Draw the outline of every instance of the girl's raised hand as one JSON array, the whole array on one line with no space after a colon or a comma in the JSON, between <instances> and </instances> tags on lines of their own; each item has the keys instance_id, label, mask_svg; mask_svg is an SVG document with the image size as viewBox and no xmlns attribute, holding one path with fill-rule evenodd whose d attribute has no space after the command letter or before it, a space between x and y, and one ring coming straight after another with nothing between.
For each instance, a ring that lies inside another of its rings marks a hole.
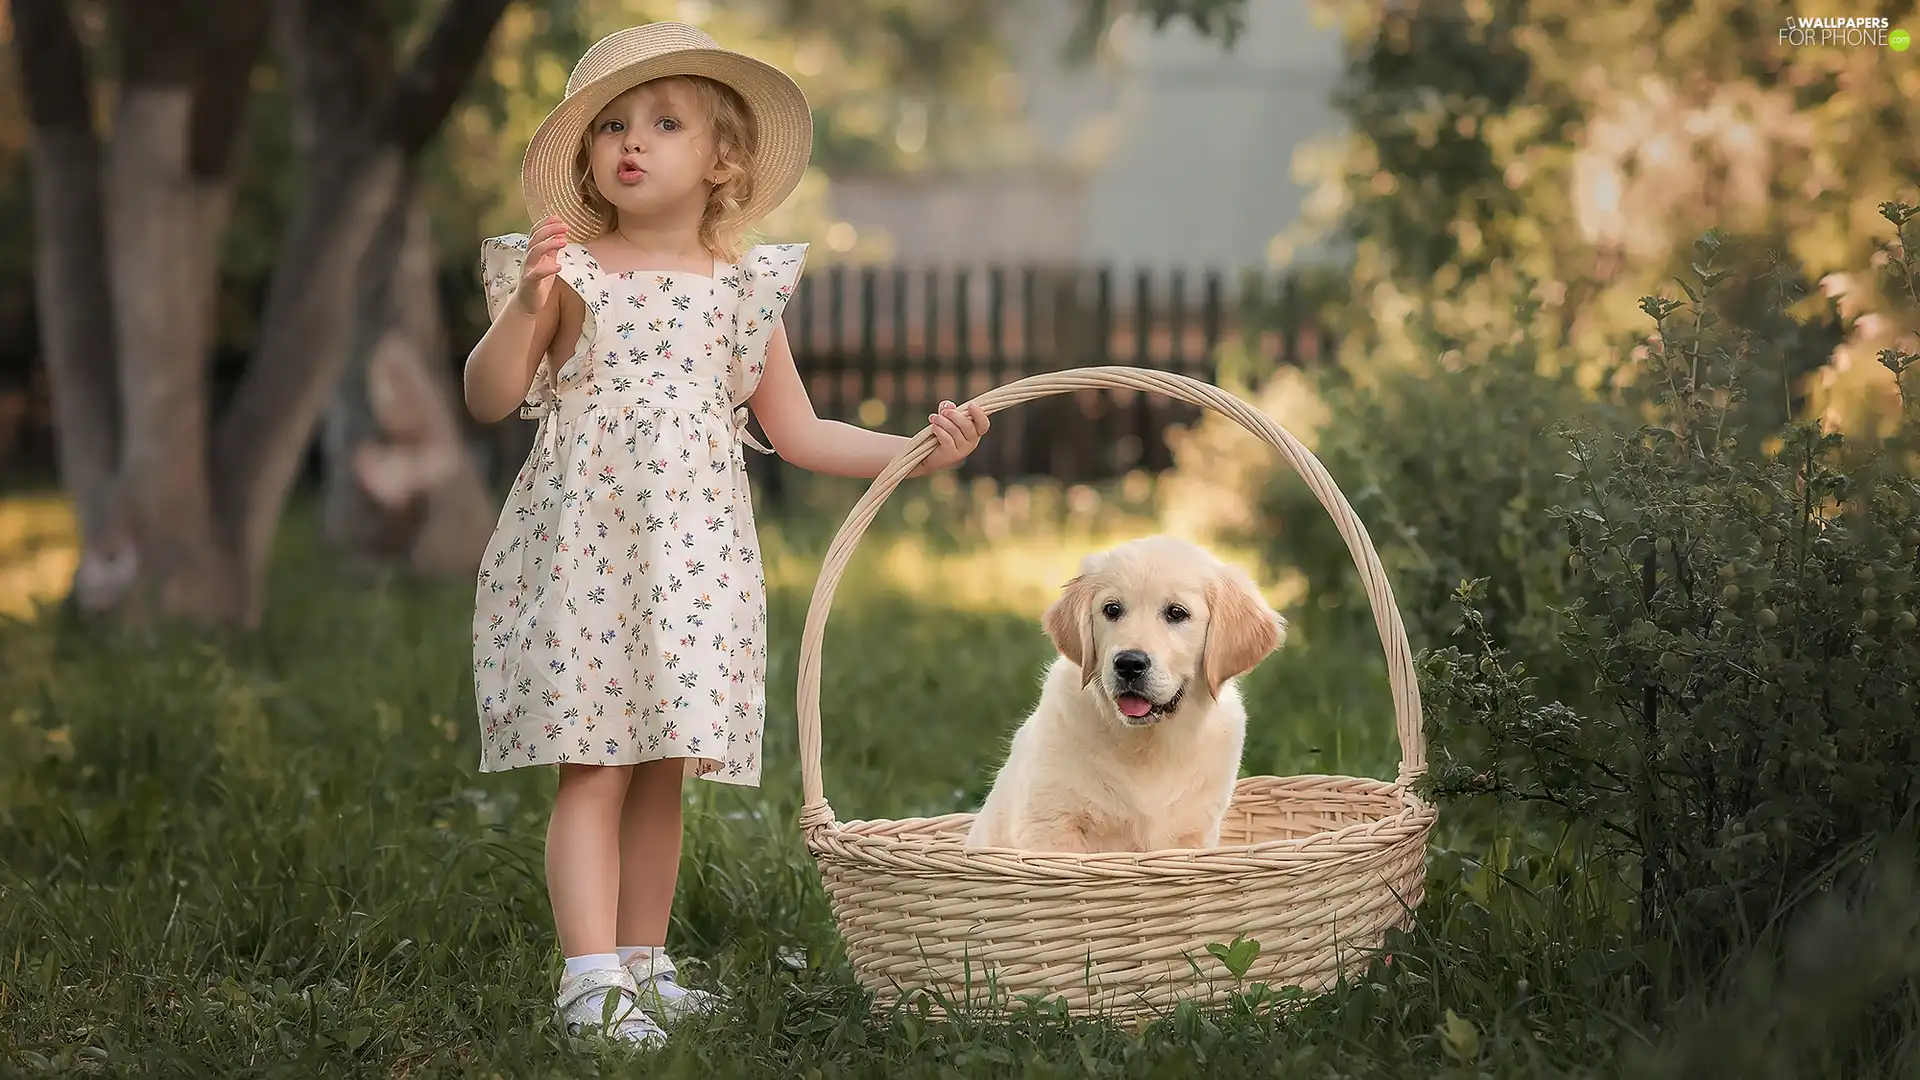
<instances>
[{"instance_id":1,"label":"girl's raised hand","mask_svg":"<svg viewBox=\"0 0 1920 1080\"><path fill-rule=\"evenodd\" d=\"M548 216L532 232L520 282L514 298L520 307L529 314L537 314L545 304L551 292L553 278L559 271L557 252L567 243L565 223L558 216Z\"/></svg>"},{"instance_id":2,"label":"girl's raised hand","mask_svg":"<svg viewBox=\"0 0 1920 1080\"><path fill-rule=\"evenodd\" d=\"M942 470L956 465L970 455L979 445L990 426L989 419L979 405L970 402L964 410L959 409L950 401L943 401L936 413L929 415L929 423L941 448L929 457L921 471L929 472Z\"/></svg>"}]
</instances>

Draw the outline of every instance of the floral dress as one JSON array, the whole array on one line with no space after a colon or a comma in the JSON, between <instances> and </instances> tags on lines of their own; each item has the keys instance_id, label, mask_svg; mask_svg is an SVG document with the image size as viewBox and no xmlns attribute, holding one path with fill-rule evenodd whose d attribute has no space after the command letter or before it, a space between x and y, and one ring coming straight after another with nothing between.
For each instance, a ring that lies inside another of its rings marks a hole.
<instances>
[{"instance_id":1,"label":"floral dress","mask_svg":"<svg viewBox=\"0 0 1920 1080\"><path fill-rule=\"evenodd\" d=\"M717 260L711 275L649 271L606 273L584 247L570 243L559 251L560 279L583 299L588 310L574 354L555 371L543 359L520 415L540 420L534 447L516 477L479 570L473 626L473 676L482 735L480 771L559 763L626 764L665 758L686 758L689 774L734 784L758 785L765 710L766 620L764 581L744 466L743 440L768 453L746 433L746 401L760 381L767 347L804 264L805 245L756 246L735 266ZM511 234L482 242L482 272L491 314L511 300L528 247L527 235Z\"/></svg>"}]
</instances>

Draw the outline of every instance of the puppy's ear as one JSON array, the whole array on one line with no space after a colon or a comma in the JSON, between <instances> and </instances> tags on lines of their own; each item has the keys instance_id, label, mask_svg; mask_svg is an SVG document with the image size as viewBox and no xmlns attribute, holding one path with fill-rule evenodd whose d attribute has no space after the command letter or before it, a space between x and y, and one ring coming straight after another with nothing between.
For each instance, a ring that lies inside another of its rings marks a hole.
<instances>
[{"instance_id":1,"label":"puppy's ear","mask_svg":"<svg viewBox=\"0 0 1920 1080\"><path fill-rule=\"evenodd\" d=\"M1250 670L1282 643L1286 626L1285 620L1270 607L1247 576L1233 567L1225 567L1208 587L1209 620L1203 654L1203 673L1212 696L1216 696L1226 681Z\"/></svg>"},{"instance_id":2,"label":"puppy's ear","mask_svg":"<svg viewBox=\"0 0 1920 1080\"><path fill-rule=\"evenodd\" d=\"M1047 633L1062 656L1082 669L1084 686L1092 681L1094 670L1092 662L1095 646L1093 639L1091 606L1097 587L1097 581L1084 569L1082 573L1068 581L1061 594L1046 611L1043 622Z\"/></svg>"}]
</instances>

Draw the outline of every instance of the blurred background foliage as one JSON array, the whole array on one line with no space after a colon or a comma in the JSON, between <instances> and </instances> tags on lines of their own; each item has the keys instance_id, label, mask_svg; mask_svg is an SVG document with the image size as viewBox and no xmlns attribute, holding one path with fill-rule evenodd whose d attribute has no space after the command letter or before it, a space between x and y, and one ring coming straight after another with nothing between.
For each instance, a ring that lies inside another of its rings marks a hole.
<instances>
[{"instance_id":1,"label":"blurred background foliage","mask_svg":"<svg viewBox=\"0 0 1920 1080\"><path fill-rule=\"evenodd\" d=\"M829 176L842 172L898 173L991 171L1028 162L1036 150L1002 37L1019 0L776 0L747 4L692 0L570 0L566 3L518 2L509 5L466 92L422 159L421 176L456 332L477 335L484 313L473 268L480 238L528 227L518 185L520 159L532 131L562 95L570 67L591 42L620 27L670 18L696 22L727 46L765 60L792 74L816 110L813 165L795 198L761 227L763 235L819 243L830 225L826 197ZM261 59L246 114L232 224L225 237L220 351L242 351L251 345L264 282L298 191L288 88L281 63L271 49ZM12 48L0 49L0 282L0 332L11 336L15 355L32 355L31 270L32 237L25 164L30 138ZM1115 21L1135 13L1161 27L1183 20L1224 38L1237 34L1244 0L1075 0L1075 34L1052 45L1066 63L1090 63ZM115 94L111 5L101 0L72 0L71 9L94 68L98 115L110 117ZM389 5L398 52L417 44L442 6L429 0L394 0ZM0 10L0 46L11 45L11 20ZM819 260L836 257L822 244Z\"/></svg>"},{"instance_id":2,"label":"blurred background foliage","mask_svg":"<svg viewBox=\"0 0 1920 1080\"><path fill-rule=\"evenodd\" d=\"M1914 341L1920 318L1888 264L1884 200L1914 200L1920 179L1920 63L1883 47L1786 46L1776 31L1797 10L1782 4L1623 2L1599 9L1565 0L1317 0L1315 11L1342 27L1349 64L1335 101L1352 129L1297 153L1296 174L1316 184L1305 215L1283 238L1283 252L1331 236L1352 253L1315 307L1338 327L1341 363L1304 373L1255 370L1242 384L1314 444L1395 558L1420 646L1451 625L1450 592L1459 579L1493 572L1493 602L1519 619L1550 618L1552 529L1541 512L1560 498L1565 451L1548 429L1565 420L1620 431L1646 419L1619 391L1641 375L1632 351L1648 331L1642 295L1680 296L1702 232L1718 229L1729 264L1748 268L1718 289L1717 315L1762 341L1743 376L1736 431L1757 444L1791 417L1814 418L1865 436L1886 435L1900 424L1899 394L1878 352ZM1187 466L1170 478L1171 497L1291 558L1306 558L1337 580L1346 556L1311 498L1217 417L1204 419L1188 439ZM1782 257L1804 286L1789 306L1770 303L1769 253ZM1896 28L1915 14L1912 3L1883 10ZM1352 608L1351 581L1327 609Z\"/></svg>"}]
</instances>

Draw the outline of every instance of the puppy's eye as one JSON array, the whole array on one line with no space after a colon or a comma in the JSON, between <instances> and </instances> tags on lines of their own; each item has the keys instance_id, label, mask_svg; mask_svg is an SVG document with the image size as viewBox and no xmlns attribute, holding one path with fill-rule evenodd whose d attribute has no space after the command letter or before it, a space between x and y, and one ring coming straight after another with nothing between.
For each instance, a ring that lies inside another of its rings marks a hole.
<instances>
[{"instance_id":1,"label":"puppy's eye","mask_svg":"<svg viewBox=\"0 0 1920 1080\"><path fill-rule=\"evenodd\" d=\"M1190 617L1190 613L1182 605L1172 604L1167 607L1164 612L1165 619L1171 623L1179 623L1185 621Z\"/></svg>"},{"instance_id":2,"label":"puppy's eye","mask_svg":"<svg viewBox=\"0 0 1920 1080\"><path fill-rule=\"evenodd\" d=\"M1124 613L1124 608L1116 601L1109 601L1102 607L1102 613L1108 620L1118 620Z\"/></svg>"}]
</instances>

